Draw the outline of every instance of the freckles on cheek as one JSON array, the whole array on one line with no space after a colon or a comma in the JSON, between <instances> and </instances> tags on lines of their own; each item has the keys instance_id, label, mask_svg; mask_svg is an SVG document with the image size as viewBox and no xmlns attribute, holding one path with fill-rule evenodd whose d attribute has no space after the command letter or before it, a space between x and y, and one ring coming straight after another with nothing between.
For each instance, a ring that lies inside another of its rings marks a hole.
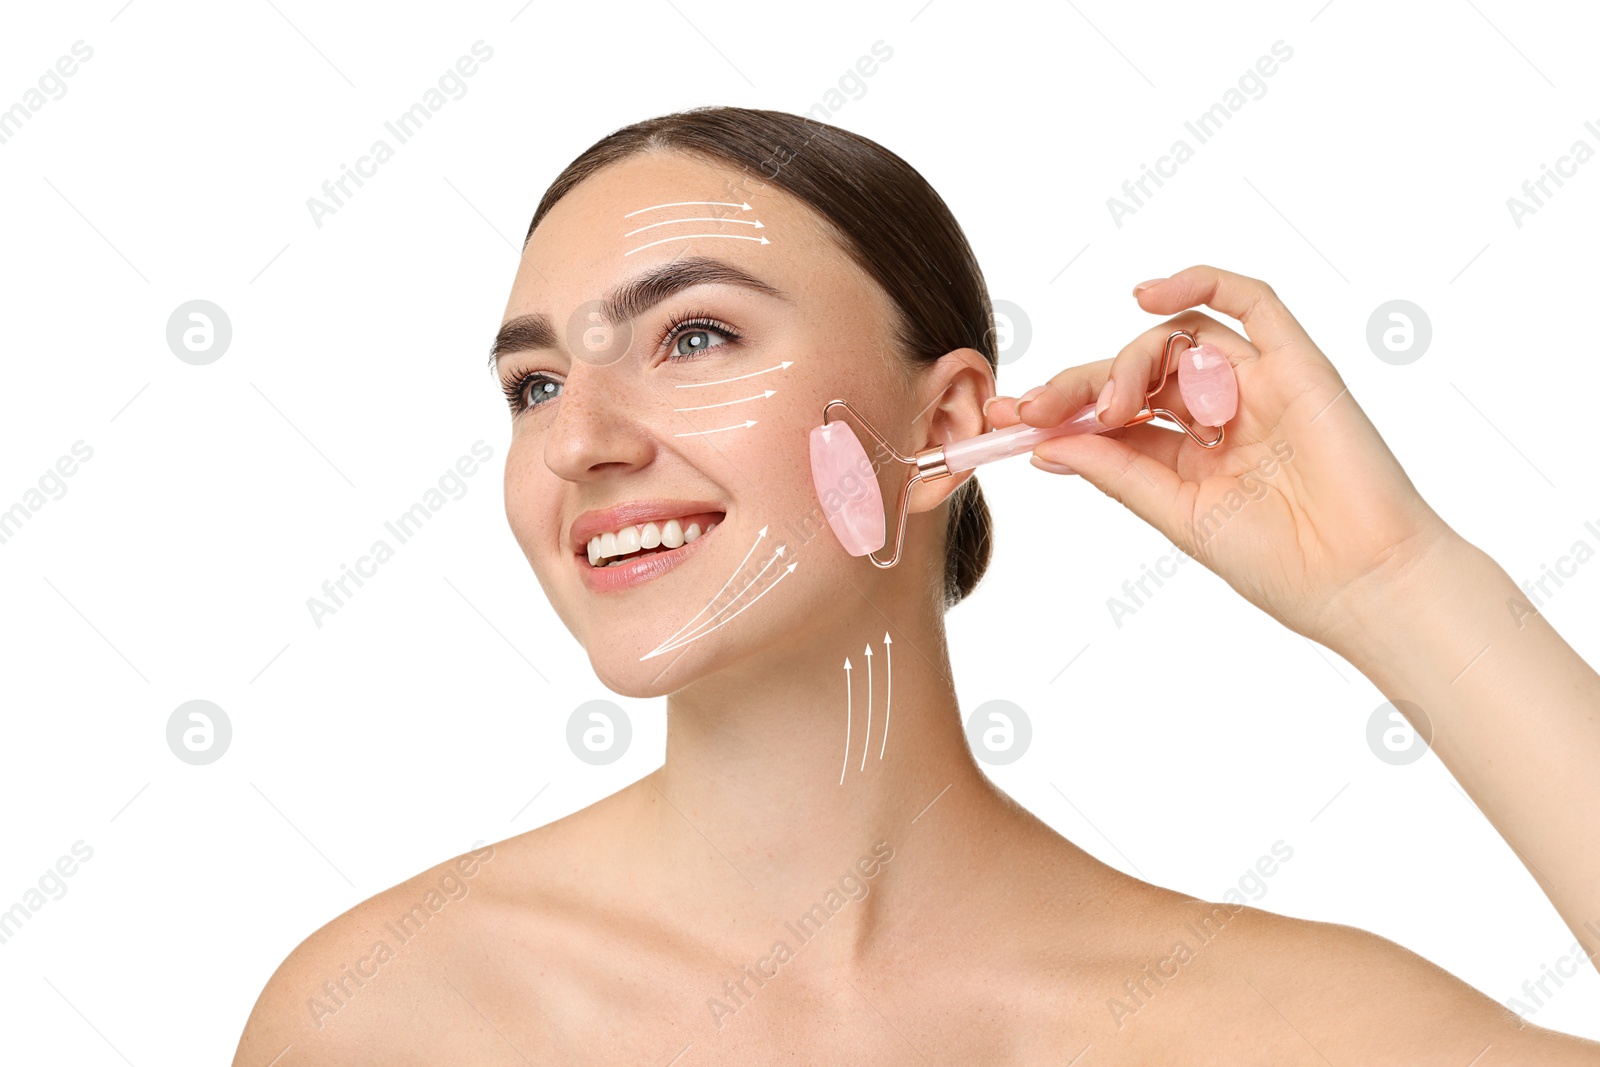
<instances>
[{"instance_id":1,"label":"freckles on cheek","mask_svg":"<svg viewBox=\"0 0 1600 1067\"><path fill-rule=\"evenodd\" d=\"M519 448L514 443L508 453L503 486L505 512L515 538L526 549L554 550L560 548L559 510L560 506L560 482L542 463L535 449Z\"/></svg>"},{"instance_id":2,"label":"freckles on cheek","mask_svg":"<svg viewBox=\"0 0 1600 1067\"><path fill-rule=\"evenodd\" d=\"M781 427L775 419L771 431L759 450L750 450L749 487L753 489L753 497L772 518L792 519L805 515L817 505L810 462L810 434L813 427L821 424L821 409L826 400L819 400L814 404L808 399L798 411L786 412Z\"/></svg>"}]
</instances>

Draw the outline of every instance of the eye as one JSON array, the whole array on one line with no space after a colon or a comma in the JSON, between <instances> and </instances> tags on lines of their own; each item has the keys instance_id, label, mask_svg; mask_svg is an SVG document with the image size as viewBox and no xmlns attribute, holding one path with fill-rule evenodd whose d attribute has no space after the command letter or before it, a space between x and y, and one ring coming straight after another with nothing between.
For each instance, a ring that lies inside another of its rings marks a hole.
<instances>
[{"instance_id":1,"label":"eye","mask_svg":"<svg viewBox=\"0 0 1600 1067\"><path fill-rule=\"evenodd\" d=\"M693 359L714 348L723 347L739 339L740 335L730 327L711 317L697 313L689 316L673 319L656 344L657 351L671 345L667 360L679 362ZM502 389L514 417L527 410L541 406L556 396L560 383L543 372L530 371L501 378ZM708 335L724 338L723 342L715 345L707 339Z\"/></svg>"},{"instance_id":2,"label":"eye","mask_svg":"<svg viewBox=\"0 0 1600 1067\"><path fill-rule=\"evenodd\" d=\"M707 335L721 336L730 340L738 337L731 330L712 320L701 318L695 318L674 323L664 338L663 343L672 342L673 348L669 358L678 359L693 358L710 348L723 346L711 344L705 339Z\"/></svg>"},{"instance_id":3,"label":"eye","mask_svg":"<svg viewBox=\"0 0 1600 1067\"><path fill-rule=\"evenodd\" d=\"M514 416L530 408L539 406L545 402L541 399L531 400L528 396L542 396L553 395L559 383L552 380L542 373L529 372L501 379L503 392Z\"/></svg>"}]
</instances>

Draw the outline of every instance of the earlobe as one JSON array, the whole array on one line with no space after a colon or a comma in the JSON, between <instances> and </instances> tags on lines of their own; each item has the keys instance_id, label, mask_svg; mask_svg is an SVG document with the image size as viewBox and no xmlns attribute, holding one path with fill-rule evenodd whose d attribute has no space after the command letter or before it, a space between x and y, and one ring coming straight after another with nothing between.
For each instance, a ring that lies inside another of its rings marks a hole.
<instances>
[{"instance_id":1,"label":"earlobe","mask_svg":"<svg viewBox=\"0 0 1600 1067\"><path fill-rule=\"evenodd\" d=\"M907 501L907 513L914 514L934 510L959 489L976 472L969 470L952 475L947 475L932 481L919 482L913 489Z\"/></svg>"}]
</instances>

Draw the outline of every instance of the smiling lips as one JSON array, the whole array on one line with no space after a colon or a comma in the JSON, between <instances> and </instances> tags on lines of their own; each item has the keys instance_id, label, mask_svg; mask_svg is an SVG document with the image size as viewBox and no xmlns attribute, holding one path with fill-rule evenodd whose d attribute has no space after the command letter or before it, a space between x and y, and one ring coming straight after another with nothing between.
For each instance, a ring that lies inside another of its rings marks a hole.
<instances>
[{"instance_id":1,"label":"smiling lips","mask_svg":"<svg viewBox=\"0 0 1600 1067\"><path fill-rule=\"evenodd\" d=\"M624 527L641 525L651 522L663 523L677 517L682 525L699 518L704 527L706 519L717 520L726 512L726 505L719 501L657 498L629 501L608 508L586 511L579 515L569 529L568 547L573 551L581 554L592 537L608 532L619 533Z\"/></svg>"},{"instance_id":2,"label":"smiling lips","mask_svg":"<svg viewBox=\"0 0 1600 1067\"><path fill-rule=\"evenodd\" d=\"M592 536L585 546L590 566L615 566L619 560L672 550L693 542L713 528L721 517L721 513L705 513L701 515L670 518L665 523L651 522L628 526Z\"/></svg>"},{"instance_id":3,"label":"smiling lips","mask_svg":"<svg viewBox=\"0 0 1600 1067\"><path fill-rule=\"evenodd\" d=\"M587 586L596 592L633 586L653 579L689 557L700 541L726 517L726 506L718 501L653 499L634 501L583 513L570 527L568 544Z\"/></svg>"},{"instance_id":4,"label":"smiling lips","mask_svg":"<svg viewBox=\"0 0 1600 1067\"><path fill-rule=\"evenodd\" d=\"M710 524L694 538L678 537L680 544L675 547L662 542L652 549L641 547L626 557L597 565L582 552L574 553L573 559L580 572L581 579L590 592L603 593L625 590L645 584L686 562L708 541L713 539L710 532L720 527L724 513L710 512L685 517L694 520L706 520ZM637 527L629 527L621 533L625 539L631 534L643 538L643 532ZM591 543L618 536L615 531L593 536ZM663 524L653 522L641 525L657 528L658 535ZM681 519L668 520L665 526L682 525ZM690 521L690 530L698 529L699 521Z\"/></svg>"}]
</instances>

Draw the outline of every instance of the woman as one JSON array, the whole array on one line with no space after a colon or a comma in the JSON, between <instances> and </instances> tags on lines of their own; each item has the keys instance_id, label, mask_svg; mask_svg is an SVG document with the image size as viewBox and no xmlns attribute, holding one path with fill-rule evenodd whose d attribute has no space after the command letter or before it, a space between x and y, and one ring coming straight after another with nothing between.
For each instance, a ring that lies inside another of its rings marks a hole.
<instances>
[{"instance_id":1,"label":"woman","mask_svg":"<svg viewBox=\"0 0 1600 1067\"><path fill-rule=\"evenodd\" d=\"M989 516L972 475L920 485L911 497L903 559L886 571L845 553L828 531L808 464L807 439L829 399L849 398L906 453L1018 421L1051 426L1093 398L1118 427L1137 410L1171 331L1184 328L1225 351L1240 380L1241 410L1214 452L1151 424L1040 444L1034 464L1074 471L1134 510L1289 628L1334 648L1390 693L1428 708L1436 751L1513 846L1548 878L1552 901L1577 935L1600 910L1599 791L1588 769L1600 760L1600 680L1537 615L1514 625L1503 604L1517 587L1425 505L1330 365L1266 284L1201 265L1138 288L1139 306L1170 317L1109 360L1063 371L1023 402L994 400L992 312L979 266L941 199L904 161L862 137L782 113L718 107L651 119L606 137L568 166L537 207L494 352L514 421L505 482L507 518L548 600L615 693L667 697L667 761L639 782L562 820L455 859L358 905L305 940L273 974L245 1030L236 1064L732 1063L1600 1063L1600 1045L1535 1027L1437 967L1380 936L1147 885L1095 860L995 789L972 761L951 677L942 618L980 579L989 555ZM1286 444L1293 448L1264 497L1202 543L1191 526ZM1507 730L1501 712L1511 693L1540 729ZM845 659L855 661L848 740L840 726ZM1249 338L1193 309L1200 303L1242 321Z\"/></svg>"}]
</instances>

